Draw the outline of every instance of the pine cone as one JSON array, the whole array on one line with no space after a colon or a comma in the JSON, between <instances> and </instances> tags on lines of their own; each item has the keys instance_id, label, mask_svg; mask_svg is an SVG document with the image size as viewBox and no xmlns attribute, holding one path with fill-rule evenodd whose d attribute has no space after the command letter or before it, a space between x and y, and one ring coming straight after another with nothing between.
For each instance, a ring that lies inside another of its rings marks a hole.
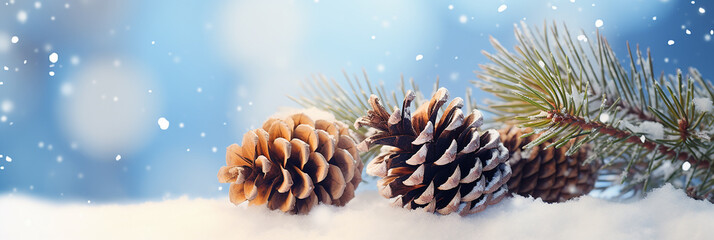
<instances>
[{"instance_id":1,"label":"pine cone","mask_svg":"<svg viewBox=\"0 0 714 240\"><path fill-rule=\"evenodd\" d=\"M293 214L307 214L316 204L320 203L343 206L354 197L354 192L361 181L361 172L363 165L356 149L356 142L350 137L348 126L342 123L319 120L314 121L304 114L296 114L284 119L270 119L264 123L263 127L248 132L244 135L242 147L234 143L227 148L226 163L218 172L218 180L223 183L231 183L229 194L231 203L238 204L247 200L252 205L266 204L270 210L276 209Z\"/></svg>"},{"instance_id":2,"label":"pine cone","mask_svg":"<svg viewBox=\"0 0 714 240\"><path fill-rule=\"evenodd\" d=\"M403 103L402 109L397 109L389 115L374 94L369 100L372 109L355 123L356 128L364 125L376 129L377 133L367 138L356 147L362 152L375 144L384 145L381 153L368 164L366 173L383 178L378 183L379 193L386 198L396 198L394 204L409 209L424 208L425 211L446 214L459 211L462 216L484 210L487 206L498 203L508 193L506 183L511 175L511 168L505 163L508 157L508 151L500 141L499 133L493 129L480 133L476 130L482 125L483 119L480 111L475 110L467 116L462 113L463 100L459 98L453 99L437 122L438 111L448 99L448 91L442 87L432 96L431 100L418 108L412 117L409 108L416 94L409 90Z\"/></svg>"},{"instance_id":3,"label":"pine cone","mask_svg":"<svg viewBox=\"0 0 714 240\"><path fill-rule=\"evenodd\" d=\"M522 149L525 145L538 138L536 134L523 138L521 136L532 131L532 129L524 129L512 126L508 126L500 130L501 140L511 153L508 163L513 171L513 175L508 182L509 191L513 194L518 194L524 196L532 196L536 198L540 198L545 202L563 202L589 193L593 188L598 176L599 163L595 161L582 165L588 157L590 145L583 145L573 156L566 156L565 154L574 141L565 147L542 149L552 143L547 141L530 149Z\"/></svg>"}]
</instances>

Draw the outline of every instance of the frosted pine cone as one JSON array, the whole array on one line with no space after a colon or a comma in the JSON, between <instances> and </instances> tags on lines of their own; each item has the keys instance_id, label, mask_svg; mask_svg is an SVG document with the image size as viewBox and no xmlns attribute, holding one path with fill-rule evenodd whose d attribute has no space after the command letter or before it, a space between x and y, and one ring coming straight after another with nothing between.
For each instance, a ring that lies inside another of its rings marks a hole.
<instances>
[{"instance_id":1,"label":"frosted pine cone","mask_svg":"<svg viewBox=\"0 0 714 240\"><path fill-rule=\"evenodd\" d=\"M432 96L431 100L418 108L412 117L410 107L415 95L412 91L408 91L401 110L397 109L390 115L379 102L378 98L373 94L369 100L372 109L355 123L356 128L364 125L376 129L377 133L365 139L357 148L365 152L372 144L384 145L382 152L367 165L367 174L383 178L378 182L379 193L387 198L395 198L394 204L409 209L423 208L425 211L446 214L459 211L462 216L484 210L487 206L497 203L507 194L507 182L511 175L511 169L505 162L509 156L508 151L500 141L499 133L493 129L479 133L478 129L483 123L482 114L477 109L467 116L462 113L463 100L459 98L452 100L439 119L437 119L438 112L448 98L448 91L442 87Z\"/></svg>"},{"instance_id":2,"label":"frosted pine cone","mask_svg":"<svg viewBox=\"0 0 714 240\"><path fill-rule=\"evenodd\" d=\"M294 214L306 214L318 203L343 206L354 197L354 191L361 181L361 172L363 165L355 147L356 143L350 136L348 127L343 123L320 120L314 121L304 114L296 114L284 119L270 119L264 123L263 127L248 132L244 135L242 146L233 144L227 148L226 165L218 171L218 180L223 183L231 183L229 193L230 201L236 205L247 200L252 205L267 204L268 209L275 209Z\"/></svg>"},{"instance_id":3,"label":"frosted pine cone","mask_svg":"<svg viewBox=\"0 0 714 240\"><path fill-rule=\"evenodd\" d=\"M508 126L500 130L502 143L512 152L508 162L513 171L513 175L508 182L509 192L525 196L532 196L536 198L540 198L545 202L563 202L589 193L593 188L598 176L599 163L595 161L585 164L590 147L589 145L583 145L572 157L565 154L572 142L566 147L542 149L551 144L551 141L547 141L530 149L522 149L526 144L537 139L537 135L532 135L524 138L520 136L533 131L529 129L523 129L512 126Z\"/></svg>"}]
</instances>

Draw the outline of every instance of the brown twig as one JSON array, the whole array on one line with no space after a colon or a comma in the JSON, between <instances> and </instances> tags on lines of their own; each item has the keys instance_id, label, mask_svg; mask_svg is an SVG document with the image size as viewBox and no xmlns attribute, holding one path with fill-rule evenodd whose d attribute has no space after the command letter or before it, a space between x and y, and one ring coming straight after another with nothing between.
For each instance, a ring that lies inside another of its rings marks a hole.
<instances>
[{"instance_id":1,"label":"brown twig","mask_svg":"<svg viewBox=\"0 0 714 240\"><path fill-rule=\"evenodd\" d=\"M683 118L678 120L678 130L680 134L680 138L682 139L686 139L689 135L689 131L687 130L689 126L689 122L687 121L688 120Z\"/></svg>"},{"instance_id":2,"label":"brown twig","mask_svg":"<svg viewBox=\"0 0 714 240\"><path fill-rule=\"evenodd\" d=\"M553 122L577 125L580 129L588 130L595 129L604 134L620 139L625 139L625 142L637 144L651 151L657 149L661 153L672 157L676 157L680 160L686 161L694 166L701 167L708 167L710 162L704 161L699 161L694 157L685 152L677 152L662 145L658 145L652 141L638 137L627 132L596 121L586 121L584 118L570 115L565 115L556 110L554 110L549 112L547 118L552 120Z\"/></svg>"}]
</instances>

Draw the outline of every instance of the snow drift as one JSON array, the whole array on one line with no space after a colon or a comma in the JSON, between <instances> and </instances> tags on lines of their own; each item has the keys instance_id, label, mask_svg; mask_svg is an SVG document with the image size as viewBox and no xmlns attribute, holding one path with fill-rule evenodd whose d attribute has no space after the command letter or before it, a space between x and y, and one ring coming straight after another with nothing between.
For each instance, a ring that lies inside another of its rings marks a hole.
<instances>
[{"instance_id":1,"label":"snow drift","mask_svg":"<svg viewBox=\"0 0 714 240\"><path fill-rule=\"evenodd\" d=\"M179 199L128 205L58 204L21 196L6 196L0 198L0 239L284 239L496 239L710 239L714 234L714 205L686 197L684 193L669 186L665 186L650 193L647 198L627 203L617 203L590 197L586 197L560 204L549 204L529 198L518 197L507 199L481 213L466 217L456 215L442 216L390 207L389 201L382 198L374 191L362 192L344 208L320 205L307 216L293 216L267 210L264 206L250 207L244 205L232 206L227 199Z\"/></svg>"}]
</instances>

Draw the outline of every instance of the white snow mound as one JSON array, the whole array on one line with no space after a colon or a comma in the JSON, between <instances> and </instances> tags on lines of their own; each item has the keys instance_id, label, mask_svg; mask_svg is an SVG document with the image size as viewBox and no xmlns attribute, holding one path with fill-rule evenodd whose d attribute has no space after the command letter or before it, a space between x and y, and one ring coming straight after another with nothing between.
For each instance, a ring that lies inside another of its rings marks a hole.
<instances>
[{"instance_id":1,"label":"white snow mound","mask_svg":"<svg viewBox=\"0 0 714 240\"><path fill-rule=\"evenodd\" d=\"M361 192L346 207L318 206L308 216L293 216L267 210L264 206L233 206L227 199L179 199L128 205L58 204L23 196L12 196L0 197L0 239L710 239L714 234L714 204L690 199L684 193L668 185L650 193L647 198L627 203L616 203L590 197L586 197L560 204L548 204L529 198L518 197L507 199L479 214L463 218L456 215L442 216L390 207L390 202L382 198L374 191Z\"/></svg>"}]
</instances>

